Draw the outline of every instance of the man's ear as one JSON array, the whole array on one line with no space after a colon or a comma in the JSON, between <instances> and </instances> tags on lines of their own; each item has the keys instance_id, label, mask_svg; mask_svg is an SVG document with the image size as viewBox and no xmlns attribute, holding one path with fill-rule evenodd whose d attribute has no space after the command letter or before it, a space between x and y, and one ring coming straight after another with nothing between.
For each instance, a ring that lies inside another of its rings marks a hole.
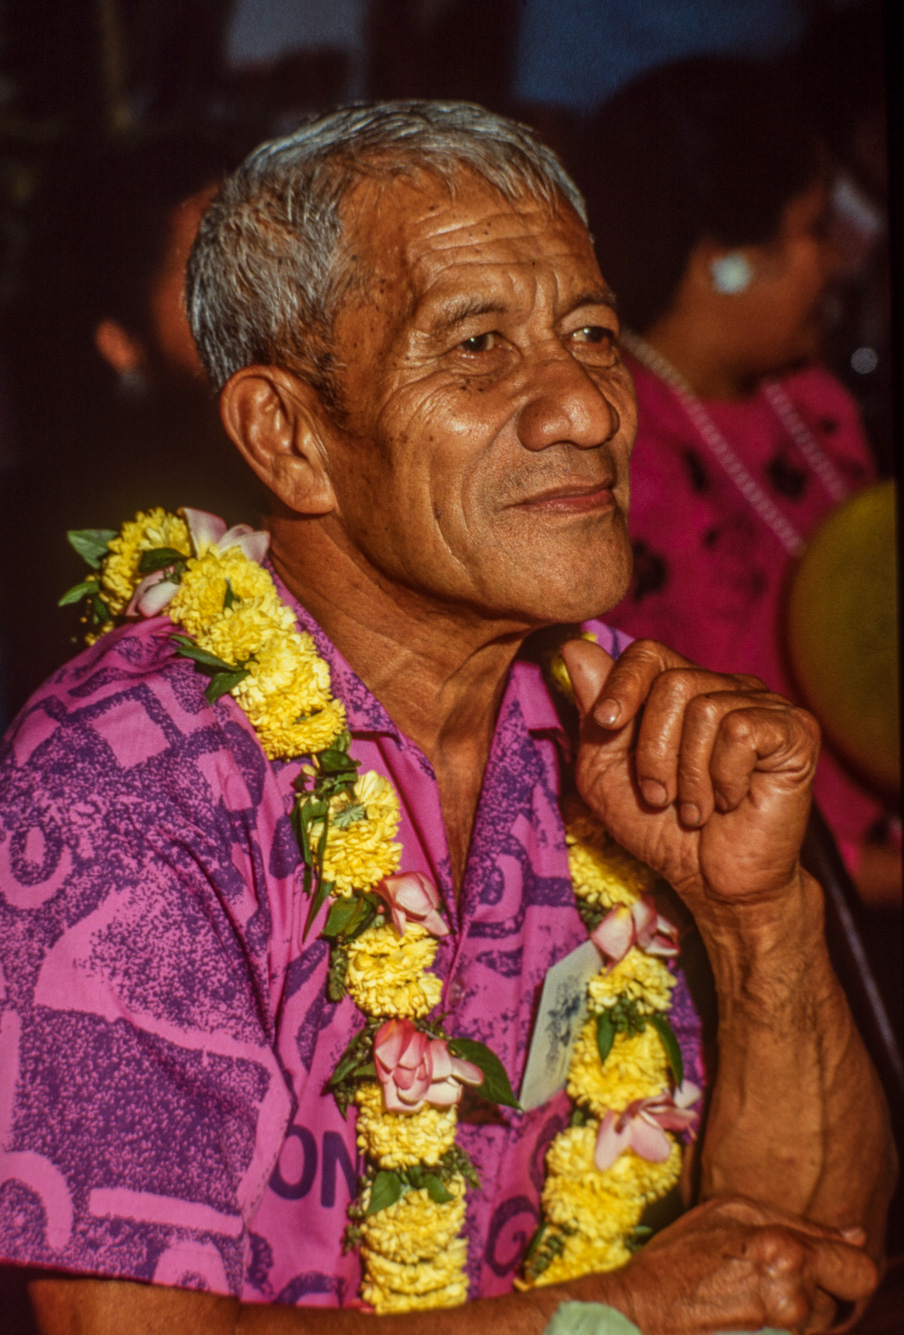
<instances>
[{"instance_id":1,"label":"man's ear","mask_svg":"<svg viewBox=\"0 0 904 1335\"><path fill-rule=\"evenodd\" d=\"M335 509L335 497L327 469L325 444L326 414L316 390L284 369L271 366L249 366L235 373L220 392L220 412L224 427L250 466L271 492L296 513L312 515L325 514Z\"/></svg>"}]
</instances>

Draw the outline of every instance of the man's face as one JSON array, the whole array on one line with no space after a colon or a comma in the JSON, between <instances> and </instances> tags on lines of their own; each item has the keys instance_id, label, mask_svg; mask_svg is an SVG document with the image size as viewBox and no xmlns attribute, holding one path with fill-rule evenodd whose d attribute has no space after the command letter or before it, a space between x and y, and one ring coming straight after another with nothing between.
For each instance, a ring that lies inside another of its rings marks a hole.
<instances>
[{"instance_id":1,"label":"man's face","mask_svg":"<svg viewBox=\"0 0 904 1335\"><path fill-rule=\"evenodd\" d=\"M357 186L346 206L347 238L365 280L361 296L348 299L337 320L335 346L343 419L329 440L328 459L344 541L390 584L416 591L437 605L526 626L584 619L611 607L624 592L631 568L626 526L629 458L636 422L633 386L617 352L615 313L584 226L564 201L556 214L530 199L514 205L482 183L465 176L455 198L433 177Z\"/></svg>"}]
</instances>

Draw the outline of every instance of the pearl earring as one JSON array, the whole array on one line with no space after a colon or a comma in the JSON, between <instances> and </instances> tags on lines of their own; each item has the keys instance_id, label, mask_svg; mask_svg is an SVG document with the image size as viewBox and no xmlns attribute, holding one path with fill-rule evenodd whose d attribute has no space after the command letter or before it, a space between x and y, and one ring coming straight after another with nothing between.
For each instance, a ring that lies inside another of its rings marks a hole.
<instances>
[{"instance_id":1,"label":"pearl earring","mask_svg":"<svg viewBox=\"0 0 904 1335\"><path fill-rule=\"evenodd\" d=\"M731 295L739 294L748 288L753 278L753 267L744 254L739 251L732 251L712 261L710 265L710 274L714 290L722 294Z\"/></svg>"}]
</instances>

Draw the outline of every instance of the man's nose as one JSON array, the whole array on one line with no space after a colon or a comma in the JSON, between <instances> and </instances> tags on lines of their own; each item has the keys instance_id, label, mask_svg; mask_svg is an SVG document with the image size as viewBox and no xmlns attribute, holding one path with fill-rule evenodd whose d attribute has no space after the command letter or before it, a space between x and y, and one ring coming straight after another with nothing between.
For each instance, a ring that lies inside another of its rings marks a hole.
<instances>
[{"instance_id":1,"label":"man's nose","mask_svg":"<svg viewBox=\"0 0 904 1335\"><path fill-rule=\"evenodd\" d=\"M527 449L540 450L556 444L569 443L580 448L593 448L611 439L619 429L620 419L614 403L588 373L570 354L563 350L557 355L547 357L530 369L529 396L518 417L519 439Z\"/></svg>"}]
</instances>

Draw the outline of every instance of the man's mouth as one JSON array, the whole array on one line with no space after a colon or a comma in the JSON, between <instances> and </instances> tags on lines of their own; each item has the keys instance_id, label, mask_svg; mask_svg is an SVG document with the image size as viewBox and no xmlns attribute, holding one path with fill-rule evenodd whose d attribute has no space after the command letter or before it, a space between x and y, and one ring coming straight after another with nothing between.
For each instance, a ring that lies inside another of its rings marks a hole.
<instances>
[{"instance_id":1,"label":"man's mouth","mask_svg":"<svg viewBox=\"0 0 904 1335\"><path fill-rule=\"evenodd\" d=\"M516 503L515 508L553 514L589 513L596 512L601 513L615 508L614 478L584 484L572 483L561 484L533 494Z\"/></svg>"}]
</instances>

